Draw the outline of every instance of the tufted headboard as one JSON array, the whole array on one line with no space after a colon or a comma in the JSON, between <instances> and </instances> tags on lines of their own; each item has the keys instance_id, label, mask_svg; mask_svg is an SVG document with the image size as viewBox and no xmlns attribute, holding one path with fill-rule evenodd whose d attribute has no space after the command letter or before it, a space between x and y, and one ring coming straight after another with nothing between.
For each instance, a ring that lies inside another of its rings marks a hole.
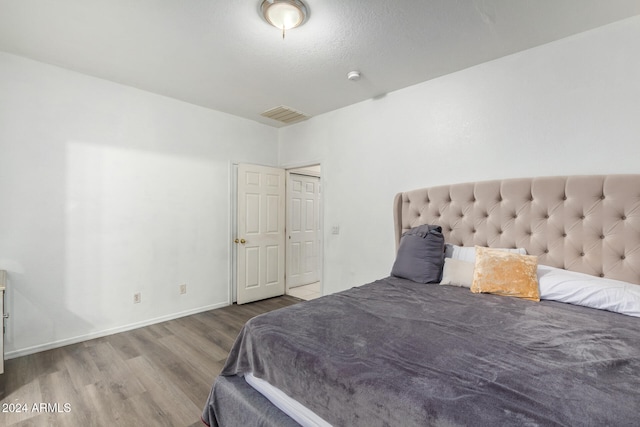
<instances>
[{"instance_id":1,"label":"tufted headboard","mask_svg":"<svg viewBox=\"0 0 640 427\"><path fill-rule=\"evenodd\" d=\"M436 224L442 227L446 242L462 246L523 247L529 254L538 256L539 263L598 276L640 284L640 175L625 175L571 176L508 179L440 186L410 191L397 194L394 201L394 217L397 248L402 233L413 227L423 224Z\"/></svg>"}]
</instances>

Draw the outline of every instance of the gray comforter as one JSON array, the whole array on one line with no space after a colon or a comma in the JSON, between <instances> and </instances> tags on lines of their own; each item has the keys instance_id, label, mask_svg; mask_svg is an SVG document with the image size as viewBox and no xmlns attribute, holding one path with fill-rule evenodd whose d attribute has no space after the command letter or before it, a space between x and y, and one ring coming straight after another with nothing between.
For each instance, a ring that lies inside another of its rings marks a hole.
<instances>
[{"instance_id":1,"label":"gray comforter","mask_svg":"<svg viewBox=\"0 0 640 427\"><path fill-rule=\"evenodd\" d=\"M226 376L250 372L276 386L308 407L335 426L434 426L560 425L625 426L640 425L640 319L603 311L548 301L538 303L514 298L472 293L466 288L418 284L404 279L388 278L367 285L255 317L246 324L239 336L222 372Z\"/></svg>"}]
</instances>

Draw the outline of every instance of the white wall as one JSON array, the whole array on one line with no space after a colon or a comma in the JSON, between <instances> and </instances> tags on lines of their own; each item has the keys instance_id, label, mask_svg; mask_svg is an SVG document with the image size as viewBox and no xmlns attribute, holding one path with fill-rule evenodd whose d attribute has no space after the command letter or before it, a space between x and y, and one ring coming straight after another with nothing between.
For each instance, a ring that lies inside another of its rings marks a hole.
<instances>
[{"instance_id":1,"label":"white wall","mask_svg":"<svg viewBox=\"0 0 640 427\"><path fill-rule=\"evenodd\" d=\"M6 348L9 357L210 308L229 304L230 210L230 174L232 162L248 162L271 165L277 164L277 130L257 123L0 52L0 268L10 271L6 310L12 315L7 323ZM133 305L133 292L142 292L142 303ZM178 285L187 283L187 295L178 295Z\"/></svg>"},{"instance_id":2,"label":"white wall","mask_svg":"<svg viewBox=\"0 0 640 427\"><path fill-rule=\"evenodd\" d=\"M394 258L394 247L391 203L396 192L440 184L513 177L582 174L640 173L640 19L636 17L452 74L326 114L280 130L279 159L281 165L321 162L323 169L325 220L325 266L324 293L332 293L388 275ZM333 225L340 225L340 235L329 234ZM376 85L365 80L358 84Z\"/></svg>"}]
</instances>

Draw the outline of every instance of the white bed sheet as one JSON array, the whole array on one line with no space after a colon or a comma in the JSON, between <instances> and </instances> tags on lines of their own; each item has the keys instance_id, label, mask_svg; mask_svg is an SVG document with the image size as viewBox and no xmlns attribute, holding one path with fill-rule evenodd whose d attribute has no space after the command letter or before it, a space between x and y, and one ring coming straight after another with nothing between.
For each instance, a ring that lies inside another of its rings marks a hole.
<instances>
[{"instance_id":1,"label":"white bed sheet","mask_svg":"<svg viewBox=\"0 0 640 427\"><path fill-rule=\"evenodd\" d=\"M245 381L252 387L263 395L273 404L297 422L304 427L331 427L331 425L311 410L302 404L262 379L256 378L252 373L244 374Z\"/></svg>"}]
</instances>

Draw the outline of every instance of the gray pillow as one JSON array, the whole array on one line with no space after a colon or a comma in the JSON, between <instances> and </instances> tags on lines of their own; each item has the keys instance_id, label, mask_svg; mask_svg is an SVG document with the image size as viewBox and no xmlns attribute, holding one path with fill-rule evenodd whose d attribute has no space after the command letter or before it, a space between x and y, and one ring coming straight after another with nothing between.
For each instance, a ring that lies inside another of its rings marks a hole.
<instances>
[{"instance_id":1,"label":"gray pillow","mask_svg":"<svg viewBox=\"0 0 640 427\"><path fill-rule=\"evenodd\" d=\"M430 225L421 225L410 230L404 233L401 239L396 259L392 268L391 275L396 277L408 279L420 283L440 283L444 261L444 237L440 226Z\"/></svg>"}]
</instances>

